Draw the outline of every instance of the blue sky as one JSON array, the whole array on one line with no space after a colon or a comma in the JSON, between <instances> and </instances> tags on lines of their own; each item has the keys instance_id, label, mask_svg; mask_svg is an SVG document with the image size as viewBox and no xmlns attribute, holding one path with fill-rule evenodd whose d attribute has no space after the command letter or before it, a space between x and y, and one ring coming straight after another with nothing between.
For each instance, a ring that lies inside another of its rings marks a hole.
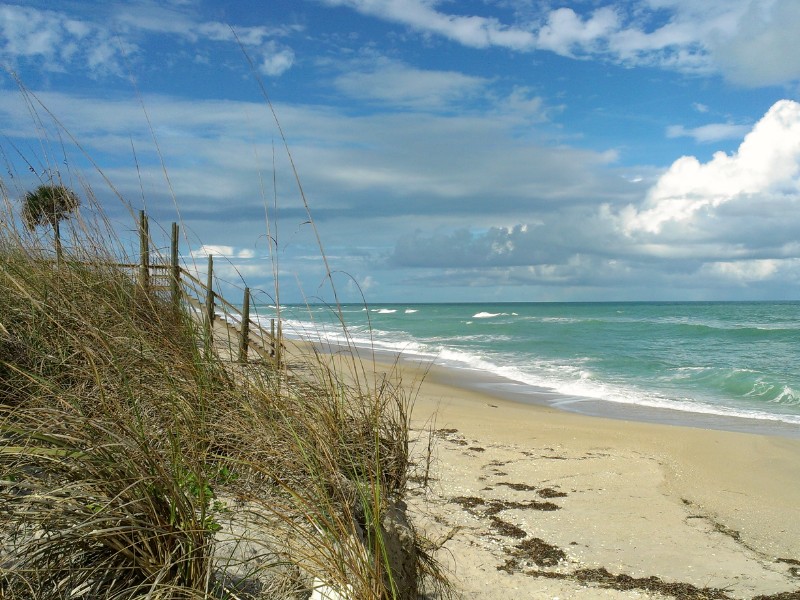
<instances>
[{"instance_id":1,"label":"blue sky","mask_svg":"<svg viewBox=\"0 0 800 600\"><path fill-rule=\"evenodd\" d=\"M360 288L369 302L800 299L800 27L800 4L795 0L472 0L439 0L63 1L0 3L0 126L6 170L2 180L13 199L55 168L89 185L124 238L132 222L106 183L68 139L62 145L52 126L36 127L11 72L60 120L126 200L165 226L179 217L188 235L181 252L199 259L212 251L224 277L234 282L240 273L253 288L272 289L269 234L275 236L283 300L329 298L323 265L281 138L259 88L258 77L272 99L342 299L358 299Z\"/></svg>"}]
</instances>

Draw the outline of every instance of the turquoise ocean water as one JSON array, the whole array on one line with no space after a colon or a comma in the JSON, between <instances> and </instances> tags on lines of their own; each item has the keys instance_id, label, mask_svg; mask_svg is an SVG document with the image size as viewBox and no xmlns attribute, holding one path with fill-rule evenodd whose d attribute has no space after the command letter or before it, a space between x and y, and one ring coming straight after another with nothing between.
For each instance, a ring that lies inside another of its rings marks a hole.
<instances>
[{"instance_id":1,"label":"turquoise ocean water","mask_svg":"<svg viewBox=\"0 0 800 600\"><path fill-rule=\"evenodd\" d=\"M406 358L427 360L469 373L469 380L499 390L512 389L523 398L526 390L549 392L550 403L578 411L592 406L591 412L623 417L644 410L666 410L685 422L747 418L787 431L800 430L800 302L726 302L648 303L584 303L414 304L344 305L342 311L352 343L382 352L402 353ZM341 343L346 339L331 308L321 306L282 308L286 334ZM260 314L268 319L275 311L263 306Z\"/></svg>"}]
</instances>

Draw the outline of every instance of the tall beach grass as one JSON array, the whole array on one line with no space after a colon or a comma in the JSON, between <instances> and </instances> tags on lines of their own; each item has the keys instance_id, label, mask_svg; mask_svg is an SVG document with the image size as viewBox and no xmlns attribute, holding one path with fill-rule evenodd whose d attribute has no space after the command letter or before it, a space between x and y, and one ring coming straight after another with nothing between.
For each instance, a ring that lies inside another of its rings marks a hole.
<instances>
[{"instance_id":1,"label":"tall beach grass","mask_svg":"<svg viewBox=\"0 0 800 600\"><path fill-rule=\"evenodd\" d=\"M0 218L0 597L13 599L110 598L341 598L353 599L416 598L427 589L446 595L447 586L429 552L428 542L407 521L403 504L409 470L409 419L412 397L398 381L379 376L351 350L342 361L311 350L278 365L262 362L236 363L224 335L217 337L210 353L206 330L190 308L137 281L134 271L119 265L134 262L106 220L91 188L72 185L85 202L66 225L73 230L58 263L48 236L32 234L19 224L19 191L3 185ZM70 174L70 183L83 181L79 174Z\"/></svg>"}]
</instances>

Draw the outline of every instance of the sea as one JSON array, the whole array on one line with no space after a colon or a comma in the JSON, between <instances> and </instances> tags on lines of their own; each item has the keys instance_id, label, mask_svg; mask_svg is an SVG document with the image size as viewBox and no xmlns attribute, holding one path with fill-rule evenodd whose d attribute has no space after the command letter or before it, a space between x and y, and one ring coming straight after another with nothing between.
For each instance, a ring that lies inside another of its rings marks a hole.
<instances>
[{"instance_id":1,"label":"sea","mask_svg":"<svg viewBox=\"0 0 800 600\"><path fill-rule=\"evenodd\" d=\"M354 345L363 351L449 368L465 385L518 401L545 404L570 411L617 418L800 437L800 302L594 302L590 303L469 303L344 305L339 308L323 305L284 306L280 310L284 334L334 346ZM264 320L276 317L276 307L258 307Z\"/></svg>"}]
</instances>

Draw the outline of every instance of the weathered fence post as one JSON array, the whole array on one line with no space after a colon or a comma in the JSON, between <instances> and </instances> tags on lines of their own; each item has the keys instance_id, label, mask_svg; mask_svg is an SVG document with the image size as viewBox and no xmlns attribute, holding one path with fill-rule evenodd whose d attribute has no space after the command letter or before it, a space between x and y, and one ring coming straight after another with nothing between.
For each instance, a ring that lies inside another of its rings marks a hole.
<instances>
[{"instance_id":1,"label":"weathered fence post","mask_svg":"<svg viewBox=\"0 0 800 600\"><path fill-rule=\"evenodd\" d=\"M171 235L171 279L170 283L171 289L171 297L174 309L177 314L180 307L180 282L179 245L178 235L179 229L178 223L173 221Z\"/></svg>"},{"instance_id":2,"label":"weathered fence post","mask_svg":"<svg viewBox=\"0 0 800 600\"><path fill-rule=\"evenodd\" d=\"M280 320L278 318L277 329L276 331L276 319L272 318L270 322L270 335L273 359L276 365L280 365L281 355L281 329Z\"/></svg>"},{"instance_id":3,"label":"weathered fence post","mask_svg":"<svg viewBox=\"0 0 800 600\"><path fill-rule=\"evenodd\" d=\"M205 321L209 338L211 337L213 326L214 316L214 303L213 280L213 255L208 255L207 277L205 307Z\"/></svg>"},{"instance_id":4,"label":"weathered fence post","mask_svg":"<svg viewBox=\"0 0 800 600\"><path fill-rule=\"evenodd\" d=\"M142 288L147 291L149 287L149 230L148 219L144 210L140 210L139 217L140 251L139 282Z\"/></svg>"},{"instance_id":5,"label":"weathered fence post","mask_svg":"<svg viewBox=\"0 0 800 600\"><path fill-rule=\"evenodd\" d=\"M242 309L242 316L240 336L239 357L239 362L246 362L247 358L249 339L249 324L250 302L250 287L245 287Z\"/></svg>"},{"instance_id":6,"label":"weathered fence post","mask_svg":"<svg viewBox=\"0 0 800 600\"><path fill-rule=\"evenodd\" d=\"M277 326L277 337L273 339L274 347L275 351L274 354L275 364L280 366L281 360L281 346L282 330L281 321L278 317Z\"/></svg>"}]
</instances>

